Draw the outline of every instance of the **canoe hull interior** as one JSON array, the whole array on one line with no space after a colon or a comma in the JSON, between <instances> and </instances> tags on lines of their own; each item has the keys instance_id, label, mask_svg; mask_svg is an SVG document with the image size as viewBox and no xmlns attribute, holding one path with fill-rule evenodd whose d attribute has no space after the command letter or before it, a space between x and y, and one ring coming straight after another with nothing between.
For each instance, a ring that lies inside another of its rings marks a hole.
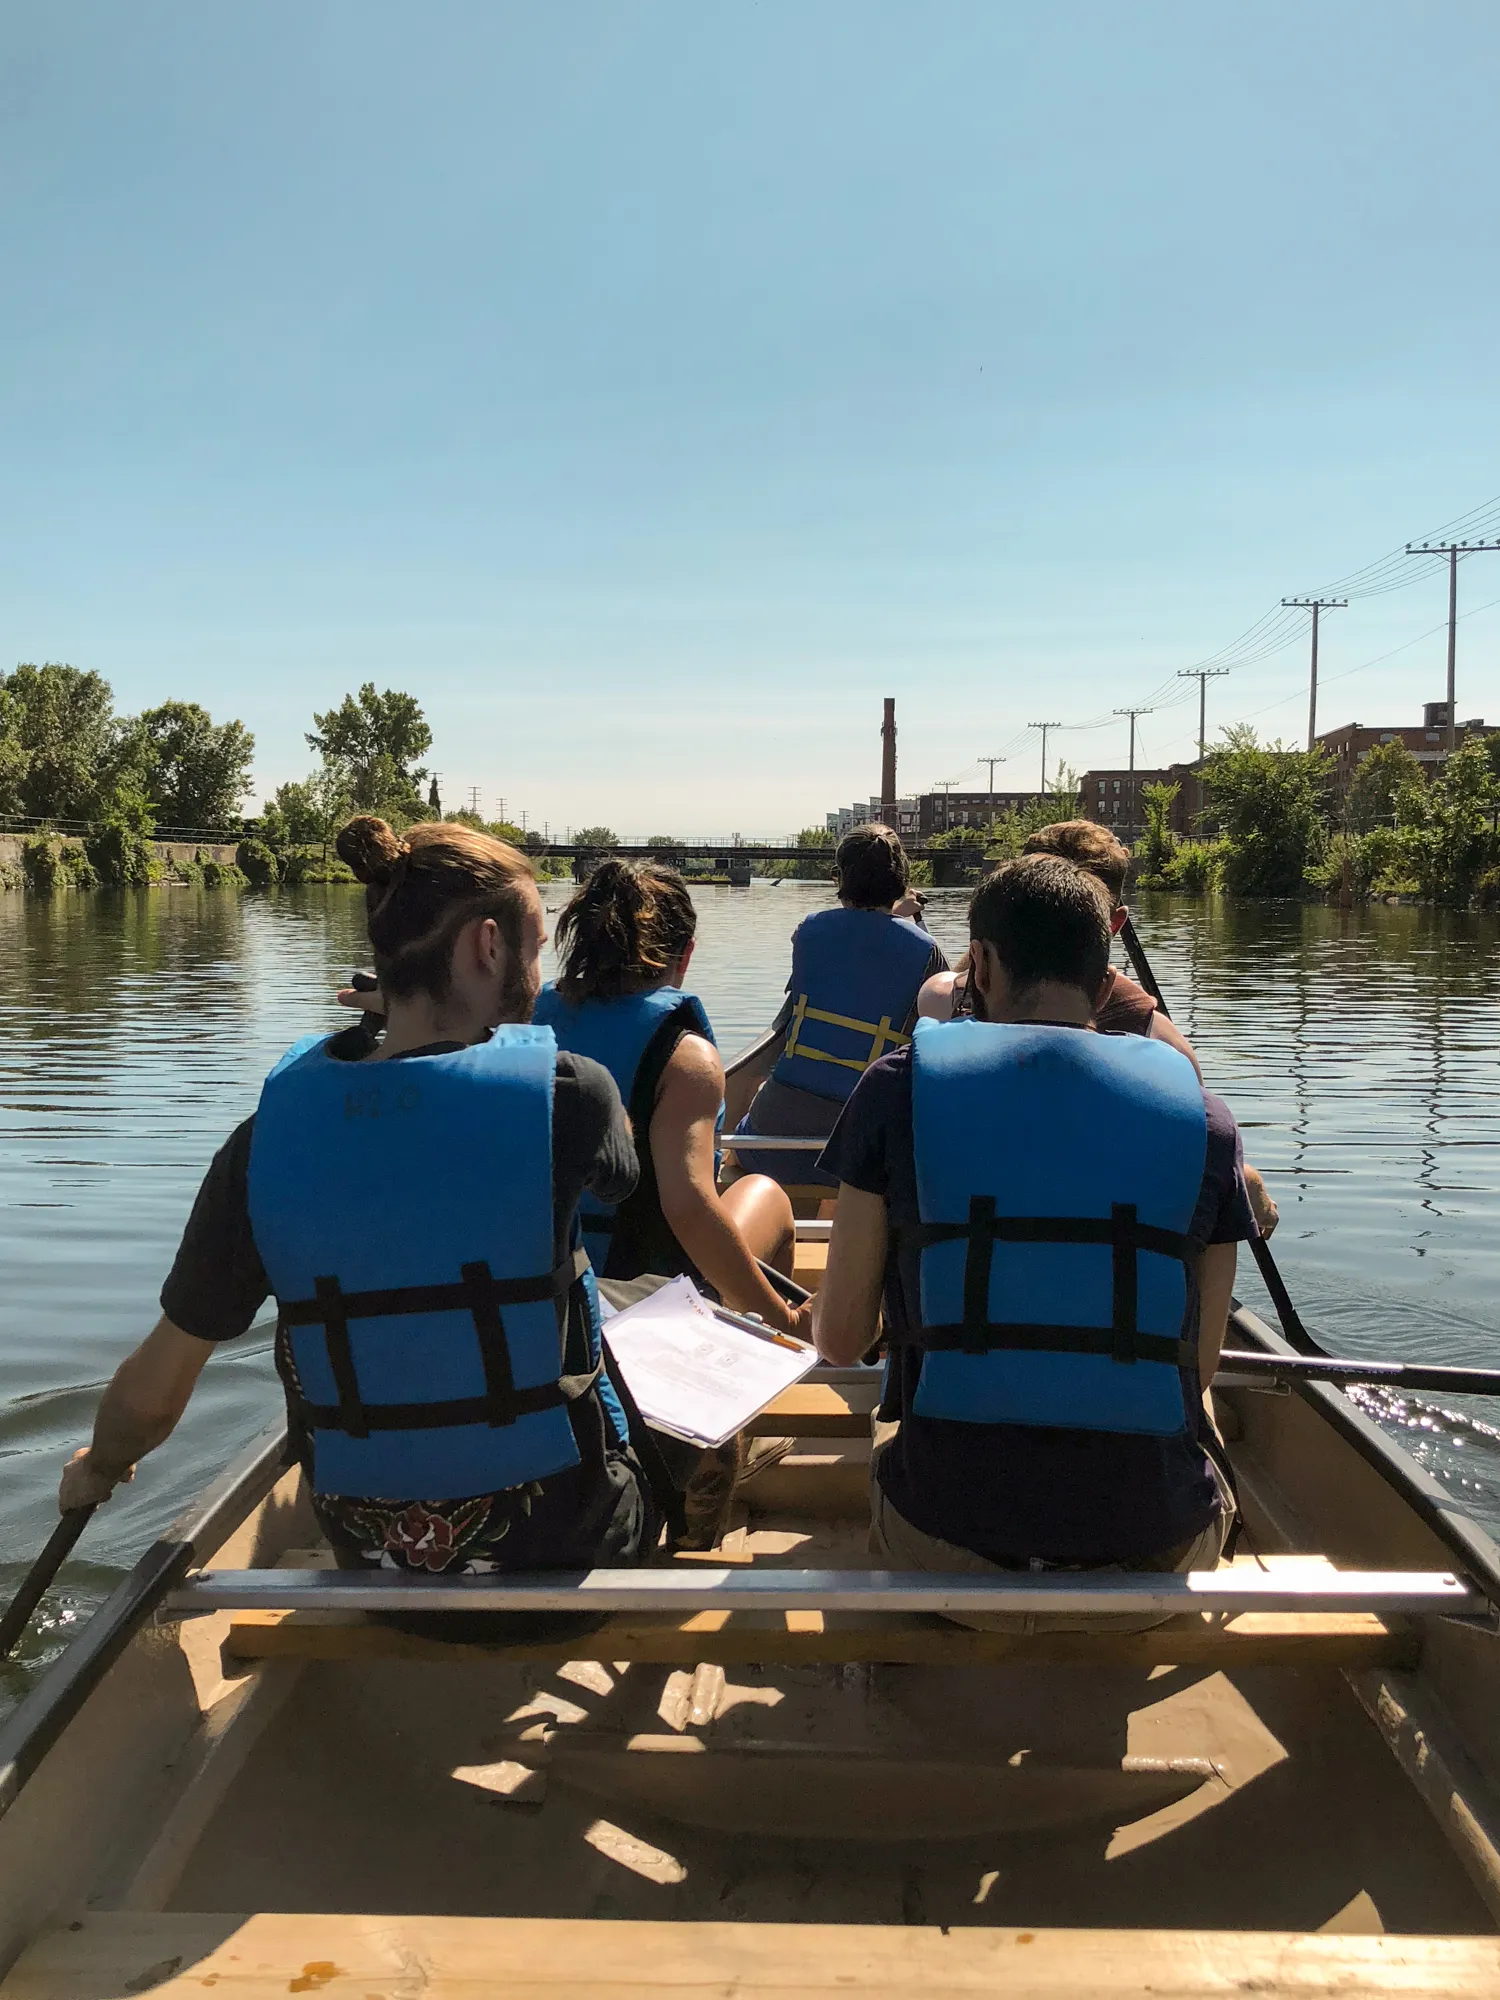
<instances>
[{"instance_id":1,"label":"canoe hull interior","mask_svg":"<svg viewBox=\"0 0 1500 2000\"><path fill-rule=\"evenodd\" d=\"M908 1664L795 1664L793 1640L830 1654L838 1613L779 1613L714 1664L709 1630L677 1660L515 1659L391 1645L376 1627L363 1654L333 1625L329 1641L256 1658L221 1653L238 1613L147 1626L134 1636L0 1822L0 1964L50 1931L4 1987L4 1999L59 1990L23 1981L67 1953L67 1936L127 1936L195 1937L203 1910L281 1911L292 1938L296 1913L437 1923L447 1920L574 1924L603 1942L617 1919L762 1934L766 1952L782 1926L845 1926L854 1965L859 1925L1048 1940L1071 1927L1138 1938L1137 1988L1162 1936L1386 1931L1433 1939L1430 1977L1460 1978L1443 1953L1500 1925L1500 1872L1492 1791L1500 1774L1500 1641L1479 1625L1437 1622L1313 1648L1274 1637L1259 1655L1196 1641L1184 1666L1158 1636L1149 1659L1108 1653L984 1664L927 1664L924 1649L982 1639L932 1620ZM1451 1570L1455 1549L1356 1431L1336 1390L1280 1396L1237 1391L1221 1399L1254 1551L1367 1569ZM722 1557L762 1568L864 1565L863 1443L811 1436L748 1487ZM292 1473L218 1546L195 1550L217 1570L317 1563L316 1528ZM200 1992L241 1920L225 1920L217 1943L167 1950ZM77 1991L121 1991L142 1969L121 1957L109 1982ZM90 1911L84 1934L56 1930Z\"/></svg>"}]
</instances>

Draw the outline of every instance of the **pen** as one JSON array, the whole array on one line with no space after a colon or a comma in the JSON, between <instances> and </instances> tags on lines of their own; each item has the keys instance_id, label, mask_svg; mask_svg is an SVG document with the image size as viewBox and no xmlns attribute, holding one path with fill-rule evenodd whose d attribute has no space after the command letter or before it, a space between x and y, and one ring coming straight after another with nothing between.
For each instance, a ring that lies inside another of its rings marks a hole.
<instances>
[{"instance_id":1,"label":"pen","mask_svg":"<svg viewBox=\"0 0 1500 2000\"><path fill-rule=\"evenodd\" d=\"M763 1339L794 1352L801 1353L806 1352L809 1345L779 1333L763 1323L718 1306L709 1306L712 1315L724 1322L750 1332Z\"/></svg>"}]
</instances>

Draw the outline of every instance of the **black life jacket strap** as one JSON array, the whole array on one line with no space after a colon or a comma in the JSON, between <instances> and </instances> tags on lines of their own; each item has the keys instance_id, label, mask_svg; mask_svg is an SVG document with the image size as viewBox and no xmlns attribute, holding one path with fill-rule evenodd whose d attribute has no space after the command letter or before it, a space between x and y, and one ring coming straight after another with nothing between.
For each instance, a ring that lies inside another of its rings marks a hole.
<instances>
[{"instance_id":1,"label":"black life jacket strap","mask_svg":"<svg viewBox=\"0 0 1500 2000\"><path fill-rule=\"evenodd\" d=\"M1192 1340L1140 1332L1138 1320L1138 1255L1143 1250L1173 1258L1191 1270L1198 1251L1187 1235L1140 1222L1135 1204L1113 1204L1109 1218L998 1216L993 1195L971 1196L966 1224L922 1223L900 1227L893 1232L898 1244L924 1249L938 1243L966 1242L961 1323L920 1327L905 1339L924 1348L984 1353L998 1349L1108 1354L1117 1363L1129 1365L1141 1360L1186 1367L1196 1358ZM1110 1248L1112 1255L1112 1307L1109 1327L1073 1327L1047 1323L997 1322L989 1318L989 1302L994 1243L1096 1245Z\"/></svg>"},{"instance_id":2,"label":"black life jacket strap","mask_svg":"<svg viewBox=\"0 0 1500 2000\"><path fill-rule=\"evenodd\" d=\"M597 1379L598 1370L523 1390L517 1389L501 1307L554 1300L567 1294L590 1266L586 1251L580 1245L547 1275L496 1280L483 1260L463 1265L458 1283L345 1292L335 1276L316 1278L314 1299L279 1302L280 1327L321 1325L339 1402L324 1406L297 1397L297 1417L307 1427L338 1430L363 1439L373 1430L441 1428L483 1423L495 1428L507 1427L523 1416L559 1406L587 1392ZM415 1315L441 1311L466 1311L472 1316L487 1388L484 1397L411 1404L367 1404L360 1391L349 1334L350 1320Z\"/></svg>"},{"instance_id":3,"label":"black life jacket strap","mask_svg":"<svg viewBox=\"0 0 1500 2000\"><path fill-rule=\"evenodd\" d=\"M670 1541L674 1546L683 1539L686 1529L685 1503L683 1494L673 1478L657 1439L640 1410L624 1372L611 1354L607 1339L601 1333L601 1354L608 1376L625 1414L630 1444L639 1462L653 1501L667 1527Z\"/></svg>"},{"instance_id":4,"label":"black life jacket strap","mask_svg":"<svg viewBox=\"0 0 1500 2000\"><path fill-rule=\"evenodd\" d=\"M997 1350L1105 1355L1115 1359L1118 1335L1113 1325L1096 1327L1030 1322L986 1322L976 1329L963 1321L944 1325L925 1325L906 1333L886 1331L890 1346L914 1346L930 1352L957 1351L980 1354ZM1195 1365L1196 1347L1190 1339L1136 1332L1131 1360L1181 1367Z\"/></svg>"}]
</instances>

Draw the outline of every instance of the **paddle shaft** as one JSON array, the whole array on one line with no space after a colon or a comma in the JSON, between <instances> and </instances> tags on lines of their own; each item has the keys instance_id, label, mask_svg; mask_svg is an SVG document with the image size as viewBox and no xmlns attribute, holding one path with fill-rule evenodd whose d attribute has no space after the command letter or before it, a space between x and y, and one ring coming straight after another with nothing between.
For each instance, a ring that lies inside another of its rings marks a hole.
<instances>
[{"instance_id":1,"label":"paddle shaft","mask_svg":"<svg viewBox=\"0 0 1500 2000\"><path fill-rule=\"evenodd\" d=\"M42 1551L23 1581L16 1595L0 1619L0 1659L7 1658L28 1624L42 1597L72 1550L93 1513L93 1505L69 1510L63 1513Z\"/></svg>"},{"instance_id":2,"label":"paddle shaft","mask_svg":"<svg viewBox=\"0 0 1500 2000\"><path fill-rule=\"evenodd\" d=\"M1500 1370L1380 1361L1365 1361L1324 1356L1283 1356L1257 1351L1225 1350L1220 1354L1219 1367L1229 1374L1263 1376L1269 1380L1303 1380L1326 1381L1343 1385L1359 1384L1420 1392L1445 1392L1459 1394L1500 1394Z\"/></svg>"},{"instance_id":3,"label":"paddle shaft","mask_svg":"<svg viewBox=\"0 0 1500 2000\"><path fill-rule=\"evenodd\" d=\"M1250 1240L1251 1249L1288 1341L1304 1355L1321 1356L1326 1352L1305 1327L1276 1264L1267 1239L1258 1230ZM1131 919L1127 916L1118 935L1143 986L1165 1018L1172 1018L1163 995Z\"/></svg>"}]
</instances>

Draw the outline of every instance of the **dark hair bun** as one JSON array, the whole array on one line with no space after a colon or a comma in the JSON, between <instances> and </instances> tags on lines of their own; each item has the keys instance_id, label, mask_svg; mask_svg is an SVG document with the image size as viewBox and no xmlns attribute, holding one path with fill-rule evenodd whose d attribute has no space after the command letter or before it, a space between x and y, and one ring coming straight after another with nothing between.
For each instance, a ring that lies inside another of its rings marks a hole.
<instances>
[{"instance_id":1,"label":"dark hair bun","mask_svg":"<svg viewBox=\"0 0 1500 2000\"><path fill-rule=\"evenodd\" d=\"M339 831L335 843L337 853L363 884L379 886L388 884L398 861L410 851L408 846L382 818L361 814L353 819Z\"/></svg>"}]
</instances>

